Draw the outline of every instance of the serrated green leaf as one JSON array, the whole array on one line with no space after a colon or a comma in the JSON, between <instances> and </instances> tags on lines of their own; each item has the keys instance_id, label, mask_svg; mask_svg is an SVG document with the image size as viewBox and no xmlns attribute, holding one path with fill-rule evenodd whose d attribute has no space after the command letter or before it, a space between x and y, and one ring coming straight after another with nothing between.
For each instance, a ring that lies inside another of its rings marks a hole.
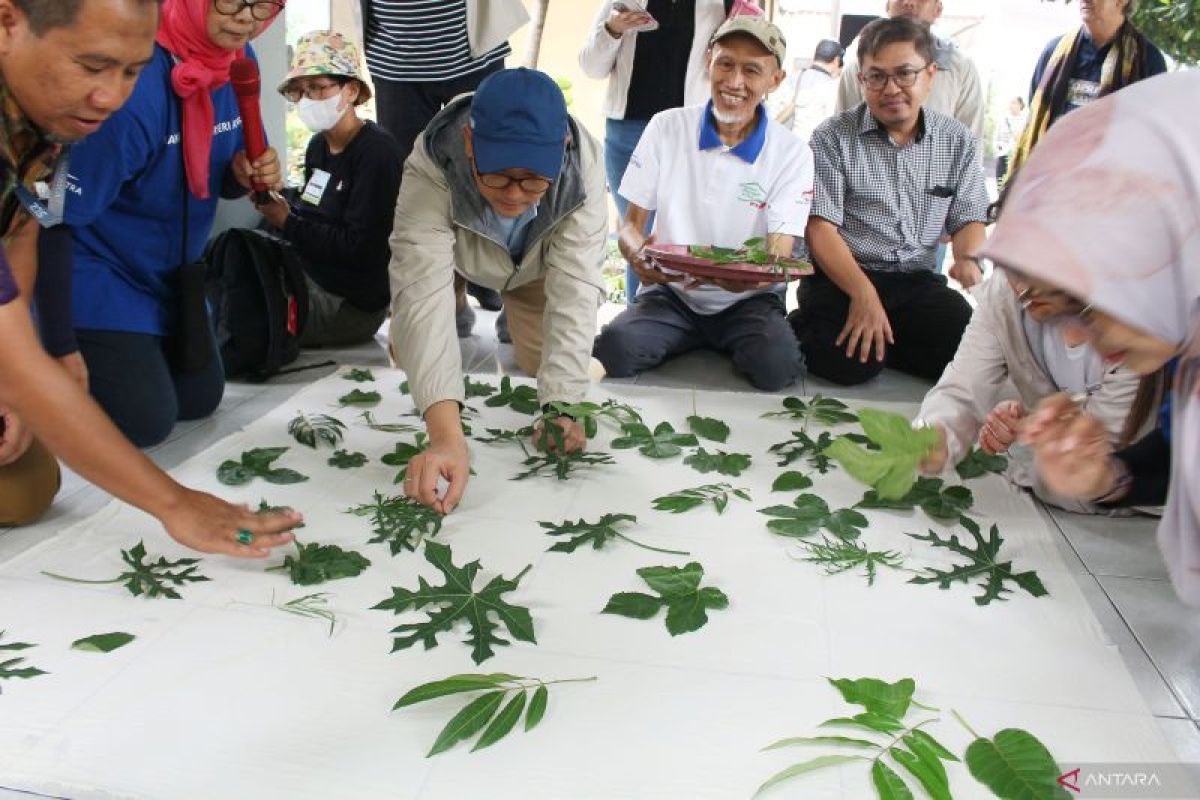
<instances>
[{"instance_id":1,"label":"serrated green leaf","mask_svg":"<svg viewBox=\"0 0 1200 800\"><path fill-rule=\"evenodd\" d=\"M518 691L486 728L480 738L472 748L472 752L488 747L500 740L512 730L524 710L527 699L526 691L523 689Z\"/></svg>"},{"instance_id":2,"label":"serrated green leaf","mask_svg":"<svg viewBox=\"0 0 1200 800\"><path fill-rule=\"evenodd\" d=\"M544 716L548 702L548 691L545 685L541 685L535 690L526 713L525 726L525 732L530 731L538 725Z\"/></svg>"},{"instance_id":3,"label":"serrated green leaf","mask_svg":"<svg viewBox=\"0 0 1200 800\"><path fill-rule=\"evenodd\" d=\"M846 755L825 755L789 767L775 774L760 786L756 792L755 797L776 785L797 776L828 767L835 766L862 760L866 760L864 756Z\"/></svg>"},{"instance_id":4,"label":"serrated green leaf","mask_svg":"<svg viewBox=\"0 0 1200 800\"><path fill-rule=\"evenodd\" d=\"M418 544L426 537L433 537L440 531L444 517L436 511L402 495L387 497L375 491L373 502L359 505L346 511L357 516L371 517L373 537L367 543L388 543L392 556L397 555L403 550L415 551Z\"/></svg>"},{"instance_id":5,"label":"serrated green leaf","mask_svg":"<svg viewBox=\"0 0 1200 800\"><path fill-rule=\"evenodd\" d=\"M859 420L868 439L880 447L879 451L865 449L846 437L839 437L824 451L828 456L838 461L852 477L873 487L882 499L896 499L904 496L912 487L916 479L916 469L938 442L938 435L935 429L929 428L914 429L908 419L902 415L867 408L859 411Z\"/></svg>"},{"instance_id":6,"label":"serrated green leaf","mask_svg":"<svg viewBox=\"0 0 1200 800\"><path fill-rule=\"evenodd\" d=\"M1062 772L1047 748L1033 735L1021 729L1003 729L991 739L981 737L972 742L965 753L965 761L972 776L1003 800L1064 800L1072 796L1056 780Z\"/></svg>"},{"instance_id":7,"label":"serrated green leaf","mask_svg":"<svg viewBox=\"0 0 1200 800\"><path fill-rule=\"evenodd\" d=\"M936 548L945 549L970 559L969 563L955 565L948 569L928 567L908 582L915 584L935 584L942 589L949 589L954 582L969 584L978 579L977 585L982 592L974 598L977 605L986 605L995 600L1006 600L1005 595L1011 591L1005 583L1011 580L1035 598L1049 594L1035 572L1014 573L1012 561L999 561L999 553L1003 540L996 525L992 525L987 540L982 536L979 525L964 515L959 522L972 539L969 543L960 542L958 536L953 534L943 538L931 530L925 535L906 534L912 538L930 543Z\"/></svg>"},{"instance_id":8,"label":"serrated green leaf","mask_svg":"<svg viewBox=\"0 0 1200 800\"><path fill-rule=\"evenodd\" d=\"M97 634L76 640L72 644L70 648L86 652L109 653L132 642L136 637L131 634L123 632L110 632L112 633Z\"/></svg>"},{"instance_id":9,"label":"serrated green leaf","mask_svg":"<svg viewBox=\"0 0 1200 800\"><path fill-rule=\"evenodd\" d=\"M882 761L876 760L873 764L871 772L872 780L878 794L879 800L912 800L913 795L899 775Z\"/></svg>"},{"instance_id":10,"label":"serrated green leaf","mask_svg":"<svg viewBox=\"0 0 1200 800\"><path fill-rule=\"evenodd\" d=\"M730 428L724 421L714 418L692 415L687 418L688 428L699 437L719 443L725 443L730 433Z\"/></svg>"},{"instance_id":11,"label":"serrated green leaf","mask_svg":"<svg viewBox=\"0 0 1200 800\"><path fill-rule=\"evenodd\" d=\"M92 584L110 584L123 583L131 594L148 598L163 597L170 599L180 599L180 594L171 586L181 586L187 583L210 581L207 577L197 573L200 558L184 558L170 561L160 556L157 561L146 563L147 554L143 542L139 543L128 550L121 550L121 558L130 569L111 579L92 580L69 577L43 571L44 575L69 582Z\"/></svg>"},{"instance_id":12,"label":"serrated green leaf","mask_svg":"<svg viewBox=\"0 0 1200 800\"><path fill-rule=\"evenodd\" d=\"M812 479L803 473L796 471L787 471L780 474L775 480L772 485L772 491L800 491L806 489L811 488L813 484Z\"/></svg>"},{"instance_id":13,"label":"serrated green leaf","mask_svg":"<svg viewBox=\"0 0 1200 800\"><path fill-rule=\"evenodd\" d=\"M851 704L860 706L872 713L902 719L909 709L915 689L915 681L910 678L904 678L894 683L889 683L873 678L847 679L836 679L828 678L829 683L839 691L845 701Z\"/></svg>"},{"instance_id":14,"label":"serrated green leaf","mask_svg":"<svg viewBox=\"0 0 1200 800\"><path fill-rule=\"evenodd\" d=\"M469 738L481 730L492 718L501 705L505 693L501 691L493 691L480 696L472 701L455 715L442 730L426 757L430 757L450 749L456 744Z\"/></svg>"}]
</instances>

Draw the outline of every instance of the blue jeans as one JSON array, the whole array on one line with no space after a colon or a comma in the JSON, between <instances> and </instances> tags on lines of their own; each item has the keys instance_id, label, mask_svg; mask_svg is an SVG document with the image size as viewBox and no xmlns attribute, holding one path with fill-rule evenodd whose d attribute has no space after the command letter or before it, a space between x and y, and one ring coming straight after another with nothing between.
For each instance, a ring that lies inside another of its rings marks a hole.
<instances>
[{"instance_id":1,"label":"blue jeans","mask_svg":"<svg viewBox=\"0 0 1200 800\"><path fill-rule=\"evenodd\" d=\"M633 152L644 130L648 124L648 120L622 120L610 118L606 120L605 142L605 162L608 184L619 215L618 228L625 215L628 207L627 201L618 194L620 183ZM639 287L638 277L631 267L626 265L626 296L627 304L631 303ZM645 231L652 230L654 215L650 214Z\"/></svg>"}]
</instances>

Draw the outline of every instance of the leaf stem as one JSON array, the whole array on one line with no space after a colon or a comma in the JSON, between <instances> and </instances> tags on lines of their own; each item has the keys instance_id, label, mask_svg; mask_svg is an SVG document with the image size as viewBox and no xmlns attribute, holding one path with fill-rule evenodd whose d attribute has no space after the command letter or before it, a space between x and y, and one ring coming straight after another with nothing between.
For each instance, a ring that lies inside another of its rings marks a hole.
<instances>
[{"instance_id":1,"label":"leaf stem","mask_svg":"<svg viewBox=\"0 0 1200 800\"><path fill-rule=\"evenodd\" d=\"M529 564L518 574L513 578L514 583L519 583L523 576L531 570L533 564Z\"/></svg>"},{"instance_id":2,"label":"leaf stem","mask_svg":"<svg viewBox=\"0 0 1200 800\"><path fill-rule=\"evenodd\" d=\"M628 542L637 546L648 550L666 554L683 555L687 556L692 554L689 552L656 547L644 544L633 539L619 532L614 531L616 536Z\"/></svg>"},{"instance_id":3,"label":"leaf stem","mask_svg":"<svg viewBox=\"0 0 1200 800\"><path fill-rule=\"evenodd\" d=\"M971 735L977 739L982 738L965 720L955 709L950 709L950 712L955 718Z\"/></svg>"},{"instance_id":4,"label":"leaf stem","mask_svg":"<svg viewBox=\"0 0 1200 800\"><path fill-rule=\"evenodd\" d=\"M83 584L111 584L118 583L122 581L121 577L103 580L93 580L74 578L42 570L41 574L60 580Z\"/></svg>"},{"instance_id":5,"label":"leaf stem","mask_svg":"<svg viewBox=\"0 0 1200 800\"><path fill-rule=\"evenodd\" d=\"M886 745L882 747L878 755L872 761L873 763L879 761L888 751L905 737L925 725L939 721L937 717L922 721L905 729L898 734Z\"/></svg>"}]
</instances>

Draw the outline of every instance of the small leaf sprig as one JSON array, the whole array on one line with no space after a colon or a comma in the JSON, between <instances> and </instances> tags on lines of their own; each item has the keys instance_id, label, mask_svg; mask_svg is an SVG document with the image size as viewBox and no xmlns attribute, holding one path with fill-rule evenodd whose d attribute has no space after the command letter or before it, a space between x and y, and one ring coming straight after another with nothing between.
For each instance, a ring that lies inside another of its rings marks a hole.
<instances>
[{"instance_id":1,"label":"small leaf sprig","mask_svg":"<svg viewBox=\"0 0 1200 800\"><path fill-rule=\"evenodd\" d=\"M240 461L227 460L218 465L217 478L223 484L233 486L246 484L256 477L260 477L270 483L286 485L307 481L309 477L289 468L276 468L271 465L290 448L287 447L269 447L265 448L254 448L243 452L240 457Z\"/></svg>"},{"instance_id":2,"label":"small leaf sprig","mask_svg":"<svg viewBox=\"0 0 1200 800\"><path fill-rule=\"evenodd\" d=\"M508 406L518 413L533 415L538 414L541 406L538 402L537 391L534 387L522 384L514 386L510 377L506 376L501 379L500 390L483 401L486 406L496 408Z\"/></svg>"},{"instance_id":3,"label":"small leaf sprig","mask_svg":"<svg viewBox=\"0 0 1200 800\"><path fill-rule=\"evenodd\" d=\"M309 415L301 412L289 422L287 431L297 442L305 446L315 449L321 444L327 444L332 447L336 447L344 437L345 424L338 419L328 415Z\"/></svg>"},{"instance_id":4,"label":"small leaf sprig","mask_svg":"<svg viewBox=\"0 0 1200 800\"><path fill-rule=\"evenodd\" d=\"M986 605L996 600L1006 600L1005 595L1011 592L1006 584L1011 581L1035 598L1049 595L1036 571L1014 572L1013 561L999 561L999 553L1003 541L997 525L993 524L986 539L982 536L979 524L964 515L959 521L971 538L968 542L961 542L955 533L943 538L931 530L925 535L906 534L912 538L929 543L936 548L945 549L969 559L968 563L955 565L948 569L929 567L908 582L916 584L933 584L942 589L949 589L954 582L968 584L979 578L978 587L982 592L974 598L976 605Z\"/></svg>"},{"instance_id":5,"label":"small leaf sprig","mask_svg":"<svg viewBox=\"0 0 1200 800\"><path fill-rule=\"evenodd\" d=\"M373 417L370 411L363 411L360 415L360 417L368 428L375 431L396 434L406 434L419 432L423 429L419 426L407 423L385 423L377 422Z\"/></svg>"},{"instance_id":6,"label":"small leaf sprig","mask_svg":"<svg viewBox=\"0 0 1200 800\"><path fill-rule=\"evenodd\" d=\"M122 560L131 568L115 578L102 580L91 580L75 578L44 571L43 574L54 579L83 584L110 584L123 583L131 595L152 598L182 599L180 595L173 587L192 583L210 581L208 577L198 573L200 558L186 558L170 561L161 556L154 562L146 563L146 552L143 541L121 553Z\"/></svg>"},{"instance_id":7,"label":"small leaf sprig","mask_svg":"<svg viewBox=\"0 0 1200 800\"><path fill-rule=\"evenodd\" d=\"M809 422L828 427L855 422L859 419L855 413L850 411L848 406L841 401L816 394L807 402L798 397L790 396L783 399L781 410L764 413L763 418L786 418L800 421L802 431L807 432Z\"/></svg>"},{"instance_id":8,"label":"small leaf sprig","mask_svg":"<svg viewBox=\"0 0 1200 800\"><path fill-rule=\"evenodd\" d=\"M314 585L341 578L354 577L360 574L372 563L358 552L344 550L337 545L312 543L304 544L297 540L292 540L298 550L295 555L290 554L285 557L283 564L268 568L267 571L287 570L292 583L298 585Z\"/></svg>"},{"instance_id":9,"label":"small leaf sprig","mask_svg":"<svg viewBox=\"0 0 1200 800\"><path fill-rule=\"evenodd\" d=\"M671 513L683 513L708 503L713 505L718 514L723 514L731 498L735 497L747 501L751 500L748 488L735 488L727 482L708 484L681 490L656 498L652 501L654 509Z\"/></svg>"},{"instance_id":10,"label":"small leaf sprig","mask_svg":"<svg viewBox=\"0 0 1200 800\"><path fill-rule=\"evenodd\" d=\"M329 623L328 636L333 637L338 619L337 614L328 607L328 600L329 594L325 592L317 592L298 597L292 600L282 603L276 603L272 593L272 607L293 615L313 619L320 619Z\"/></svg>"},{"instance_id":11,"label":"small leaf sprig","mask_svg":"<svg viewBox=\"0 0 1200 800\"><path fill-rule=\"evenodd\" d=\"M393 556L404 550L413 551L424 538L434 536L440 531L444 518L440 513L402 495L387 496L375 491L372 502L357 505L346 512L361 517L370 517L374 536L367 543L387 543Z\"/></svg>"},{"instance_id":12,"label":"small leaf sprig","mask_svg":"<svg viewBox=\"0 0 1200 800\"><path fill-rule=\"evenodd\" d=\"M699 447L696 451L685 458L684 463L704 474L715 471L720 474L735 477L740 476L742 472L750 466L752 460L750 454L738 453L730 453L720 450L710 453L705 448Z\"/></svg>"},{"instance_id":13,"label":"small leaf sprig","mask_svg":"<svg viewBox=\"0 0 1200 800\"><path fill-rule=\"evenodd\" d=\"M396 710L454 694L484 692L457 713L440 732L427 756L431 757L445 751L483 731L473 747L472 752L491 746L509 734L525 712L524 731L529 732L541 722L547 709L549 697L548 687L552 685L596 681L596 677L549 680L530 678L503 673L486 674L461 674L417 686L401 697L392 708ZM505 697L511 698L504 704Z\"/></svg>"},{"instance_id":14,"label":"small leaf sprig","mask_svg":"<svg viewBox=\"0 0 1200 800\"><path fill-rule=\"evenodd\" d=\"M618 538L647 550L674 555L691 555L687 552L654 547L635 540L617 530L617 526L622 523L637 523L637 516L621 513L604 515L595 522L589 522L581 518L574 522L568 520L561 523L539 522L540 526L551 536L572 536L569 540L558 542L549 548L548 552L573 553L579 546L590 543L595 550L601 550L611 539Z\"/></svg>"},{"instance_id":15,"label":"small leaf sprig","mask_svg":"<svg viewBox=\"0 0 1200 800\"><path fill-rule=\"evenodd\" d=\"M834 442L829 432L821 432L815 440L804 431L793 431L791 439L771 445L767 450L780 458L776 465L781 467L788 466L803 458L809 466L822 474L826 474L832 467L832 460L824 451Z\"/></svg>"},{"instance_id":16,"label":"small leaf sprig","mask_svg":"<svg viewBox=\"0 0 1200 800\"><path fill-rule=\"evenodd\" d=\"M605 418L619 427L627 423L642 423L642 416L638 410L627 404L621 403L611 398L601 403L585 401L570 403L556 401L549 404L549 409L538 418L537 423L543 424L557 417L566 416L583 426L585 434L589 439L596 436L599 429L598 422Z\"/></svg>"},{"instance_id":17,"label":"small leaf sprig","mask_svg":"<svg viewBox=\"0 0 1200 800\"><path fill-rule=\"evenodd\" d=\"M37 645L25 642L0 642L0 680L11 679L27 679L47 674L47 671L31 666L19 666L24 660L24 656L8 658L5 654L33 648ZM5 631L0 630L0 640L4 638Z\"/></svg>"},{"instance_id":18,"label":"small leaf sprig","mask_svg":"<svg viewBox=\"0 0 1200 800\"><path fill-rule=\"evenodd\" d=\"M653 618L663 607L667 609L666 626L671 636L696 631L708 622L707 609L718 610L728 608L729 599L719 588L699 586L705 571L698 562L690 562L683 567L654 566L638 569L636 574L660 596L637 592L623 592L612 595L602 612L644 620Z\"/></svg>"},{"instance_id":19,"label":"small leaf sprig","mask_svg":"<svg viewBox=\"0 0 1200 800\"><path fill-rule=\"evenodd\" d=\"M407 469L412 458L428 449L429 445L428 435L423 432L415 434L413 443L403 442L396 442L393 451L380 457L380 461L386 465L399 467L393 479L394 484L402 483L407 475Z\"/></svg>"}]
</instances>

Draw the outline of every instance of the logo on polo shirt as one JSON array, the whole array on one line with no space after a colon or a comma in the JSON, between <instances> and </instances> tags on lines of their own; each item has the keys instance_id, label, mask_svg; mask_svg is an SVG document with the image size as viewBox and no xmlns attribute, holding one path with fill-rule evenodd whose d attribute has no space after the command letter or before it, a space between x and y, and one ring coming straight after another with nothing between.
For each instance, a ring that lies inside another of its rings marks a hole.
<instances>
[{"instance_id":1,"label":"logo on polo shirt","mask_svg":"<svg viewBox=\"0 0 1200 800\"><path fill-rule=\"evenodd\" d=\"M765 191L759 183L755 182L739 183L739 194L737 198L738 201L747 203L759 210L767 209L767 196Z\"/></svg>"}]
</instances>

